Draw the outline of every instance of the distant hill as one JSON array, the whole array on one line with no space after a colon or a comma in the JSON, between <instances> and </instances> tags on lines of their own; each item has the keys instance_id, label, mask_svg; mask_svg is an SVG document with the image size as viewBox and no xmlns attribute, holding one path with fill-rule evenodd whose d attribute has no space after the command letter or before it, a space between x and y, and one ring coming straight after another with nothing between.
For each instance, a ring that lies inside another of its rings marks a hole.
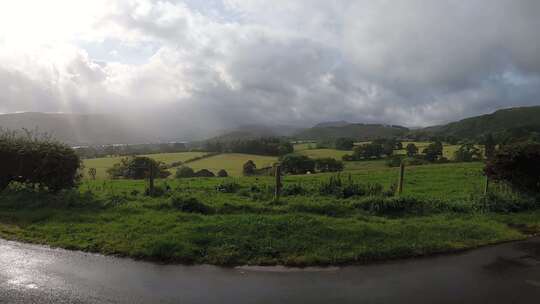
<instances>
[{"instance_id":1,"label":"distant hill","mask_svg":"<svg viewBox=\"0 0 540 304\"><path fill-rule=\"evenodd\" d=\"M321 124L317 125L312 128L302 131L293 135L294 138L300 140L329 140L341 137L350 137L361 141L370 140L377 138L383 138L401 136L408 133L409 129L401 126L377 124L364 124L357 123L353 124L349 124L338 126L321 126Z\"/></svg>"},{"instance_id":2,"label":"distant hill","mask_svg":"<svg viewBox=\"0 0 540 304\"><path fill-rule=\"evenodd\" d=\"M40 133L46 133L58 140L70 145L111 144L138 143L144 143L154 140L155 138L145 133L139 129L135 129L132 125L113 116L105 115L93 115L54 113L43 113L27 112L25 113L4 114L0 115L0 128L15 130L20 130L24 128L31 130L36 130Z\"/></svg>"},{"instance_id":3,"label":"distant hill","mask_svg":"<svg viewBox=\"0 0 540 304\"><path fill-rule=\"evenodd\" d=\"M333 121L331 122L326 122L320 123L314 126L314 128L335 127L341 127L346 126L352 124L346 121Z\"/></svg>"},{"instance_id":4,"label":"distant hill","mask_svg":"<svg viewBox=\"0 0 540 304\"><path fill-rule=\"evenodd\" d=\"M303 129L297 127L285 125L268 126L264 125L244 125L234 129L222 132L220 135L207 139L210 141L230 141L242 139L251 139L265 137L287 137L292 135L298 132Z\"/></svg>"},{"instance_id":5,"label":"distant hill","mask_svg":"<svg viewBox=\"0 0 540 304\"><path fill-rule=\"evenodd\" d=\"M475 139L489 133L495 134L507 131L511 131L517 129L538 130L540 127L540 106L534 106L530 107L518 107L499 110L493 113L469 118L443 125L430 127L412 131L411 134L416 135L441 136L453 136L459 138Z\"/></svg>"}]
</instances>

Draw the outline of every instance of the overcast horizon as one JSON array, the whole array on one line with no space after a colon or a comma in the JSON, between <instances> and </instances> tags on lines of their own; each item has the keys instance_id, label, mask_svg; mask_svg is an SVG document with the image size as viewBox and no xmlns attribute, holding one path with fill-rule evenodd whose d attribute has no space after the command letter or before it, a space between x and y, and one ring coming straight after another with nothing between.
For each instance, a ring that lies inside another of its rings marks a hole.
<instances>
[{"instance_id":1,"label":"overcast horizon","mask_svg":"<svg viewBox=\"0 0 540 304\"><path fill-rule=\"evenodd\" d=\"M539 105L540 87L540 1L347 1L265 1L261 0L161 1L140 0L126 1L34 1L0 1L0 113L31 112L99 113L152 118L150 125L177 127L195 125L211 130L249 124L306 126L329 121L396 124L411 127L436 125L509 107Z\"/></svg>"}]
</instances>

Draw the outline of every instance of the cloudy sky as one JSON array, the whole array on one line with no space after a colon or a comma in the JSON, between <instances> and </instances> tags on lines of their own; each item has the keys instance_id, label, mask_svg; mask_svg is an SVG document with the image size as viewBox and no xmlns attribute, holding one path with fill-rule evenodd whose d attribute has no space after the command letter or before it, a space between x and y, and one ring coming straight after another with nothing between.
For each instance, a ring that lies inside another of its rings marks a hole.
<instances>
[{"instance_id":1,"label":"cloudy sky","mask_svg":"<svg viewBox=\"0 0 540 304\"><path fill-rule=\"evenodd\" d=\"M164 120L206 123L221 127L250 123L307 125L323 121L383 122L414 126L431 125L512 106L540 104L540 1L532 0L403 1L317 0L174 0L164 1L142 0L52 0L46 1L0 0L0 113L24 111L149 114Z\"/></svg>"}]
</instances>

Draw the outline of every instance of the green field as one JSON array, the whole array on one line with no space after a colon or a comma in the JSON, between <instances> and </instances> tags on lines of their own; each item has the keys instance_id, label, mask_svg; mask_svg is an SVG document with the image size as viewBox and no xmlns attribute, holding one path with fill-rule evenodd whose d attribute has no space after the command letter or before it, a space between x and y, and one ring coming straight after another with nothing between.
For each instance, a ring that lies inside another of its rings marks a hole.
<instances>
[{"instance_id":1,"label":"green field","mask_svg":"<svg viewBox=\"0 0 540 304\"><path fill-rule=\"evenodd\" d=\"M302 150L297 153L304 155L305 155L312 158L328 158L326 157L333 158L339 160L341 160L344 155L348 154L352 154L352 151L345 151L333 149L309 149L307 150Z\"/></svg>"},{"instance_id":2,"label":"green field","mask_svg":"<svg viewBox=\"0 0 540 304\"><path fill-rule=\"evenodd\" d=\"M481 163L460 163L407 167L405 174L404 192L401 197L363 196L342 197L320 191L321 187L333 174L316 174L284 177L284 192L300 188L303 192L284 193L279 201L273 201L273 177L251 177L168 179L156 181L157 187L171 191L155 197L144 196L145 181L121 180L85 181L76 192L64 192L57 195L18 189L3 191L0 203L0 237L44 244L66 248L164 261L226 265L258 264L267 265L280 264L300 266L357 263L459 250L498 242L526 238L529 234L540 232L540 212L533 208L514 213L503 212L506 201L482 201L483 176ZM351 162L355 169L340 174L342 179L365 184L381 184L386 191L398 178L398 169L380 166L381 161ZM226 166L220 160L236 159L238 165L248 158L261 163L272 162L272 158L259 158L243 155L222 155L199 161L207 168ZM216 190L224 183L236 183L237 187L226 193Z\"/></svg>"},{"instance_id":3,"label":"green field","mask_svg":"<svg viewBox=\"0 0 540 304\"><path fill-rule=\"evenodd\" d=\"M97 173L96 176L97 179L103 179L108 178L107 173L107 169L112 167L116 163L120 162L123 157L106 157L104 158L87 159L83 160L83 164L85 169L83 173L84 174L84 178L88 178L87 173L88 168L96 168ZM200 156L207 154L206 152L180 152L176 153L163 153L157 154L143 155L168 164L179 161L184 161Z\"/></svg>"},{"instance_id":4,"label":"green field","mask_svg":"<svg viewBox=\"0 0 540 304\"><path fill-rule=\"evenodd\" d=\"M277 157L246 154L234 153L227 153L225 154L221 154L189 163L188 166L196 170L207 169L215 173L216 173L221 169L225 169L230 176L241 176L243 166L248 160L252 160L256 164L257 168L261 168L271 166L277 161Z\"/></svg>"}]
</instances>

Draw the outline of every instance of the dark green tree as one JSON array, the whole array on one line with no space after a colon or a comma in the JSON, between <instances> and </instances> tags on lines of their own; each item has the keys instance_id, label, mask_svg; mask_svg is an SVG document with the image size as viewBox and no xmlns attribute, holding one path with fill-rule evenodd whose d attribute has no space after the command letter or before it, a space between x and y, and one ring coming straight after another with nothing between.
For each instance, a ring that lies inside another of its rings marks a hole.
<instances>
[{"instance_id":1,"label":"dark green tree","mask_svg":"<svg viewBox=\"0 0 540 304\"><path fill-rule=\"evenodd\" d=\"M418 147L413 143L409 143L406 147L406 153L408 157L415 157L418 153Z\"/></svg>"},{"instance_id":2,"label":"dark green tree","mask_svg":"<svg viewBox=\"0 0 540 304\"><path fill-rule=\"evenodd\" d=\"M488 159L492 157L494 155L496 147L496 143L491 133L490 133L485 137L484 142L484 153L486 158Z\"/></svg>"},{"instance_id":3,"label":"dark green tree","mask_svg":"<svg viewBox=\"0 0 540 304\"><path fill-rule=\"evenodd\" d=\"M304 174L308 172L314 172L315 166L315 161L307 156L291 153L293 154L288 154L283 157L281 161L282 172L286 173L295 174Z\"/></svg>"},{"instance_id":4,"label":"dark green tree","mask_svg":"<svg viewBox=\"0 0 540 304\"><path fill-rule=\"evenodd\" d=\"M190 178L195 176L195 173L193 169L187 166L182 166L178 168L176 172L176 178Z\"/></svg>"},{"instance_id":5,"label":"dark green tree","mask_svg":"<svg viewBox=\"0 0 540 304\"><path fill-rule=\"evenodd\" d=\"M455 153L455 160L461 162L466 162L477 161L481 159L482 155L480 149L476 147L473 143L465 143L464 145L463 143Z\"/></svg>"},{"instance_id":6,"label":"dark green tree","mask_svg":"<svg viewBox=\"0 0 540 304\"><path fill-rule=\"evenodd\" d=\"M248 160L243 166L243 175L246 176L254 175L256 170L256 166L254 162L252 160Z\"/></svg>"},{"instance_id":7,"label":"dark green tree","mask_svg":"<svg viewBox=\"0 0 540 304\"><path fill-rule=\"evenodd\" d=\"M353 149L354 145L354 139L352 138L341 137L336 139L334 145L335 149L340 150L344 150L348 151Z\"/></svg>"},{"instance_id":8,"label":"dark green tree","mask_svg":"<svg viewBox=\"0 0 540 304\"><path fill-rule=\"evenodd\" d=\"M443 147L442 142L438 141L436 142L431 144L426 147L423 151L423 152L425 159L432 162L438 160L443 154Z\"/></svg>"},{"instance_id":9,"label":"dark green tree","mask_svg":"<svg viewBox=\"0 0 540 304\"><path fill-rule=\"evenodd\" d=\"M515 189L522 192L534 194L540 194L540 143L524 142L505 146L495 152L492 158L488 159L485 169L486 175L493 180L506 182Z\"/></svg>"}]
</instances>

